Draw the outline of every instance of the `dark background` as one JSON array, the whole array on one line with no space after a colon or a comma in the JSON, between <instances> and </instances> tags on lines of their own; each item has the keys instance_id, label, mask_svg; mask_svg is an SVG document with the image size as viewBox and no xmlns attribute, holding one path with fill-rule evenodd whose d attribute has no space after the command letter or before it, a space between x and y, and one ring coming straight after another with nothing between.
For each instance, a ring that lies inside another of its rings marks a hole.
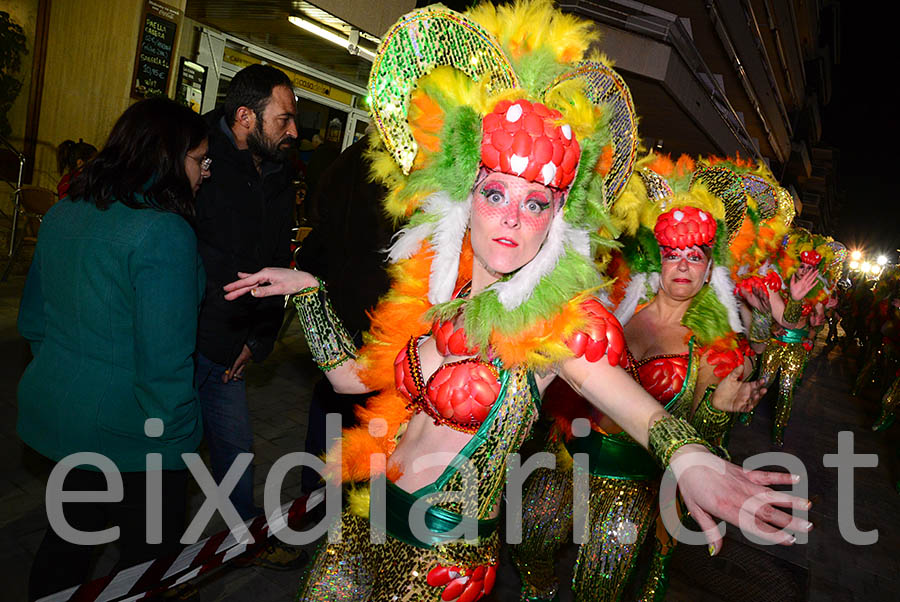
<instances>
[{"instance_id":1,"label":"dark background","mask_svg":"<svg viewBox=\"0 0 900 602\"><path fill-rule=\"evenodd\" d=\"M899 11L894 3L878 3L842 2L840 14L841 46L839 64L834 67L833 100L824 112L823 136L826 142L840 149L840 162L838 166L838 184L844 198L836 235L849 248L864 247L870 257L883 251L893 263L898 261L897 249L900 244L900 132L898 89L900 31L896 26Z\"/></svg>"}]
</instances>

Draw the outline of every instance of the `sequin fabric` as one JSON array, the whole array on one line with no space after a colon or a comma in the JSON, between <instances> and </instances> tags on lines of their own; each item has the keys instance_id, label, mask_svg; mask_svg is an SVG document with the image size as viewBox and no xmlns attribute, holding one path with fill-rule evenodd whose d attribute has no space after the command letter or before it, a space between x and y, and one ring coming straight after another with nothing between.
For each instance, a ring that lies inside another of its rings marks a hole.
<instances>
[{"instance_id":1,"label":"sequin fabric","mask_svg":"<svg viewBox=\"0 0 900 602\"><path fill-rule=\"evenodd\" d=\"M809 353L804 348L802 343L783 343L775 339L769 339L761 361L760 378L772 384L780 369L780 378L778 382L778 396L773 424L773 441L777 444L783 443L784 432L791 415L794 388L802 376Z\"/></svg>"},{"instance_id":2,"label":"sequin fabric","mask_svg":"<svg viewBox=\"0 0 900 602\"><path fill-rule=\"evenodd\" d=\"M296 602L419 602L440 600L442 588L430 587L426 581L426 574L437 565L466 567L494 564L498 561L499 538L496 532L477 545L470 545L462 542L447 544L430 549L419 548L389 537L381 544L371 543L369 521L345 511L342 516L342 537L339 543L323 543L304 575Z\"/></svg>"},{"instance_id":3,"label":"sequin fabric","mask_svg":"<svg viewBox=\"0 0 900 602\"><path fill-rule=\"evenodd\" d=\"M667 202L674 197L674 192L666 180L662 176L647 168L643 168L637 172L645 186L648 197L652 202L659 204L661 211L667 211Z\"/></svg>"},{"instance_id":4,"label":"sequin fabric","mask_svg":"<svg viewBox=\"0 0 900 602\"><path fill-rule=\"evenodd\" d=\"M371 68L369 86L373 119L383 142L404 173L408 175L415 159L418 149L409 127L407 117L410 95L418 80L439 66L451 66L463 72L477 82L486 81L489 93L518 87L518 79L497 41L480 25L460 14L436 5L407 13L386 33Z\"/></svg>"},{"instance_id":5,"label":"sequin fabric","mask_svg":"<svg viewBox=\"0 0 900 602\"><path fill-rule=\"evenodd\" d=\"M778 200L776 188L762 177L751 174L742 174L740 177L744 189L747 194L756 201L758 208L760 219L766 221L770 219L776 215L778 208Z\"/></svg>"},{"instance_id":6,"label":"sequin fabric","mask_svg":"<svg viewBox=\"0 0 900 602\"><path fill-rule=\"evenodd\" d=\"M789 191L781 187L778 187L776 192L778 199L778 213L782 218L786 226L790 226L795 216L796 211L793 197Z\"/></svg>"},{"instance_id":7,"label":"sequin fabric","mask_svg":"<svg viewBox=\"0 0 900 602\"><path fill-rule=\"evenodd\" d=\"M633 171L639 140L637 133L637 118L629 89L622 78L611 67L595 61L583 61L572 71L558 77L542 92L542 97L551 89L562 82L577 78L582 79L586 96L596 105L605 105L611 112L609 127L613 146L613 160L609 172L604 176L605 198L608 207L616 199Z\"/></svg>"},{"instance_id":8,"label":"sequin fabric","mask_svg":"<svg viewBox=\"0 0 900 602\"><path fill-rule=\"evenodd\" d=\"M345 511L342 517L342 542L321 546L303 579L297 600L301 602L362 601L423 601L440 599L440 589L429 587L425 581L427 573L438 564L446 566L473 566L496 563L499 540L496 532L478 545L469 545L461 542L443 545L433 549L418 548L387 536L386 543L377 545L370 542L369 521ZM478 519L486 518L491 515L505 486L508 455L517 451L528 436L539 413L537 390L533 377L523 366L512 368L500 377L506 382L502 398L495 403L495 410L434 485L441 491L463 491L463 475L460 465L476 468L478 477ZM435 505L456 512L462 512L461 502L443 502Z\"/></svg>"},{"instance_id":9,"label":"sequin fabric","mask_svg":"<svg viewBox=\"0 0 900 602\"><path fill-rule=\"evenodd\" d=\"M573 576L573 588L577 593L576 600L619 600L632 572L642 544L657 515L657 500L658 482L604 477L590 475L589 479L591 496L588 522L590 533L579 548L576 570ZM572 471L539 469L527 480L523 493L523 542L512 548L512 556L523 582L522 599L551 599L559 586L554 571L557 551L562 544L572 539ZM689 359L679 393L663 402L670 413L683 417L690 416L698 373L698 358L692 342L689 346ZM571 458L562 444L551 440L547 449L559 456ZM654 585L645 585L645 591L656 591ZM629 365L636 366L639 362L631 361Z\"/></svg>"},{"instance_id":10,"label":"sequin fabric","mask_svg":"<svg viewBox=\"0 0 900 602\"><path fill-rule=\"evenodd\" d=\"M772 322L771 314L761 311L754 308L752 311L751 323L748 332L748 337L751 342L760 343L767 341L770 335Z\"/></svg>"},{"instance_id":11,"label":"sequin fabric","mask_svg":"<svg viewBox=\"0 0 900 602\"><path fill-rule=\"evenodd\" d=\"M881 412L872 429L878 431L888 428L895 420L898 407L900 407L900 375L892 381L892 383L882 398L881 403Z\"/></svg>"},{"instance_id":12,"label":"sequin fabric","mask_svg":"<svg viewBox=\"0 0 900 602\"><path fill-rule=\"evenodd\" d=\"M588 508L587 533L583 534L585 543L579 546L573 581L574 598L581 602L619 600L634 568L638 553L656 517L657 482L609 478L588 475L590 499L579 501ZM555 573L556 553L561 545L571 540L573 528L573 479L571 471L541 469L536 470L528 481L523 496L523 542L512 548L512 557L519 569L523 584L522 598L552 599L559 586Z\"/></svg>"},{"instance_id":13,"label":"sequin fabric","mask_svg":"<svg viewBox=\"0 0 900 602\"><path fill-rule=\"evenodd\" d=\"M513 367L509 373L504 397L498 405L496 415L474 437L470 445L477 445L469 457L469 465L478 470L478 519L488 518L497 504L506 484L506 466L508 455L517 452L530 434L533 426L539 415L538 392L532 375L522 367ZM450 469L438 481L437 485L444 491L463 490L463 475L458 471ZM455 512L463 511L458 503L449 503L440 505Z\"/></svg>"},{"instance_id":14,"label":"sequin fabric","mask_svg":"<svg viewBox=\"0 0 900 602\"><path fill-rule=\"evenodd\" d=\"M728 243L732 243L739 231L746 211L747 199L741 178L731 170L724 167L712 166L699 167L692 175L691 187L698 181L702 181L710 192L722 200L725 210L725 223L728 233Z\"/></svg>"}]
</instances>

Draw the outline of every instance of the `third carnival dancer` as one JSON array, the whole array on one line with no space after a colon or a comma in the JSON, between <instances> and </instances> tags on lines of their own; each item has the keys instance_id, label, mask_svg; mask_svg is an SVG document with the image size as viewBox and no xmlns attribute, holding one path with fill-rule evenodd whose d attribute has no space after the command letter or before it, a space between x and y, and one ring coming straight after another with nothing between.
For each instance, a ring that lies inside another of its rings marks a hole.
<instances>
[{"instance_id":1,"label":"third carnival dancer","mask_svg":"<svg viewBox=\"0 0 900 602\"><path fill-rule=\"evenodd\" d=\"M735 337L743 330L729 272L732 244L747 221L750 240L739 249L753 242L756 226L744 217L748 199L739 175L725 167L700 164L685 156L676 161L652 155L641 161L625 192L612 207L613 218L625 233L623 252L613 260L610 271L617 279L611 300L618 305L616 315L624 325L634 378L672 414L689 420L708 442L720 445L735 413L751 410L764 391L758 383L739 385L739 376L752 370L747 342ZM529 480L525 490L523 541L512 553L523 580L523 600L551 600L556 595L555 554L573 528L573 454L582 453L589 457L590 517L578 555L572 584L575 601L621 600L643 543L658 514L659 471L649 455L613 422L557 380L545 398L545 410L556 419L549 446L559 457L556 469L538 469ZM667 566L675 542L659 523L652 564L640 599L651 600L664 598ZM590 419L590 433L573 438L573 422L577 418Z\"/></svg>"},{"instance_id":2,"label":"third carnival dancer","mask_svg":"<svg viewBox=\"0 0 900 602\"><path fill-rule=\"evenodd\" d=\"M777 446L783 445L785 430L791 414L794 391L803 374L817 332L824 324L824 308L834 284L828 278L838 257L846 254L843 246L829 238L811 233L801 228L796 228L784 239L772 270L777 270L777 279L767 271L766 282L755 287L740 286L746 300L756 307L769 311L773 320L772 333L761 359L760 378L773 383L779 372L778 393L772 431L772 443ZM752 289L758 292L752 295L746 292ZM759 277L751 276L747 280Z\"/></svg>"},{"instance_id":3,"label":"third carnival dancer","mask_svg":"<svg viewBox=\"0 0 900 602\"><path fill-rule=\"evenodd\" d=\"M373 64L370 86L374 119L380 138L374 151L375 175L391 189L384 206L393 217L409 220L390 250L393 286L373 313L372 328L360 353L353 348L321 285L308 273L268 268L226 286L227 298L292 294L312 352L337 391L349 392L379 391L359 413L362 425L343 434L340 477L358 486L342 516L342 541L323 544L301 585L298 600L477 600L493 588L499 548L497 525L509 456L518 451L538 416L541 392L558 374L652 453L660 466L673 466L685 504L718 549L712 515L738 524L738 509L752 495L766 495L770 503L749 528L756 536L785 545L810 524L773 507L809 508L809 502L764 486L797 482L793 475L743 470L707 452L703 438L685 421L671 416L629 376L621 326L591 294L603 282L592 263L598 245L611 243L595 234L608 218L603 189L616 190L630 175L634 146L612 144L628 136L609 124L608 102L616 102L615 82L599 58L583 56L596 38L590 23L556 11L548 1L533 1L498 7L485 3L463 15L437 6L409 12L385 36ZM370 541L369 502L365 480L387 494L384 544ZM434 502L423 515L430 532L424 536L411 527L409 509L426 496ZM477 492L471 505L459 495L470 476L473 468ZM460 535L455 528L465 519L475 519L474 534Z\"/></svg>"}]
</instances>

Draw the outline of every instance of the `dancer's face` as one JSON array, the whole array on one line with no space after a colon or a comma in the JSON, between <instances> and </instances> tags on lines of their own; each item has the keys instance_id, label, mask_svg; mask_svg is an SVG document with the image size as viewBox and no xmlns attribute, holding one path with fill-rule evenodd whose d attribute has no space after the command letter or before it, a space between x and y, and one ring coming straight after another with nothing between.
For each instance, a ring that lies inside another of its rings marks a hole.
<instances>
[{"instance_id":1,"label":"dancer's face","mask_svg":"<svg viewBox=\"0 0 900 602\"><path fill-rule=\"evenodd\" d=\"M508 274L524 266L536 256L547 235L558 201L551 189L540 184L527 181L517 176L499 173L489 173L479 180L472 193L471 238L475 258L493 277Z\"/></svg>"},{"instance_id":2,"label":"dancer's face","mask_svg":"<svg viewBox=\"0 0 900 602\"><path fill-rule=\"evenodd\" d=\"M705 284L709 266L711 260L700 246L695 245L684 249L677 249L664 246L660 247L661 257L661 278L660 285L663 291L675 300L687 300L693 298Z\"/></svg>"},{"instance_id":3,"label":"dancer's face","mask_svg":"<svg viewBox=\"0 0 900 602\"><path fill-rule=\"evenodd\" d=\"M798 277L802 278L812 271L816 270L818 267L801 262L797 270L798 273Z\"/></svg>"}]
</instances>

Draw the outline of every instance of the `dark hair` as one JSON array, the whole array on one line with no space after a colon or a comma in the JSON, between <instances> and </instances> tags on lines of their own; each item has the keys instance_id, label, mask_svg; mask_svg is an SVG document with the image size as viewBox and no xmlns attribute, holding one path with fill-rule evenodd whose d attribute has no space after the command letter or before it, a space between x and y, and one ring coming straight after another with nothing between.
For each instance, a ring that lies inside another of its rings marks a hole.
<instances>
[{"instance_id":1,"label":"dark hair","mask_svg":"<svg viewBox=\"0 0 900 602\"><path fill-rule=\"evenodd\" d=\"M97 154L97 150L94 146L80 139L77 143L71 140L66 140L59 145L57 149L57 161L59 173L64 174L72 171L78 168L77 161L81 160L84 164Z\"/></svg>"},{"instance_id":2,"label":"dark hair","mask_svg":"<svg viewBox=\"0 0 900 602\"><path fill-rule=\"evenodd\" d=\"M275 87L284 86L292 90L292 83L286 74L278 69L268 65L255 64L247 67L238 72L229 85L223 104L224 117L229 128L234 124L236 111L243 106L250 108L260 119Z\"/></svg>"},{"instance_id":3,"label":"dark hair","mask_svg":"<svg viewBox=\"0 0 900 602\"><path fill-rule=\"evenodd\" d=\"M116 201L133 208L152 208L181 215L190 221L194 213L193 190L184 168L185 157L188 151L200 145L207 136L207 126L202 117L193 111L166 98L153 98L140 101L127 109L116 122L104 147L75 180L69 191L69 196L91 202L101 209L106 209Z\"/></svg>"}]
</instances>

